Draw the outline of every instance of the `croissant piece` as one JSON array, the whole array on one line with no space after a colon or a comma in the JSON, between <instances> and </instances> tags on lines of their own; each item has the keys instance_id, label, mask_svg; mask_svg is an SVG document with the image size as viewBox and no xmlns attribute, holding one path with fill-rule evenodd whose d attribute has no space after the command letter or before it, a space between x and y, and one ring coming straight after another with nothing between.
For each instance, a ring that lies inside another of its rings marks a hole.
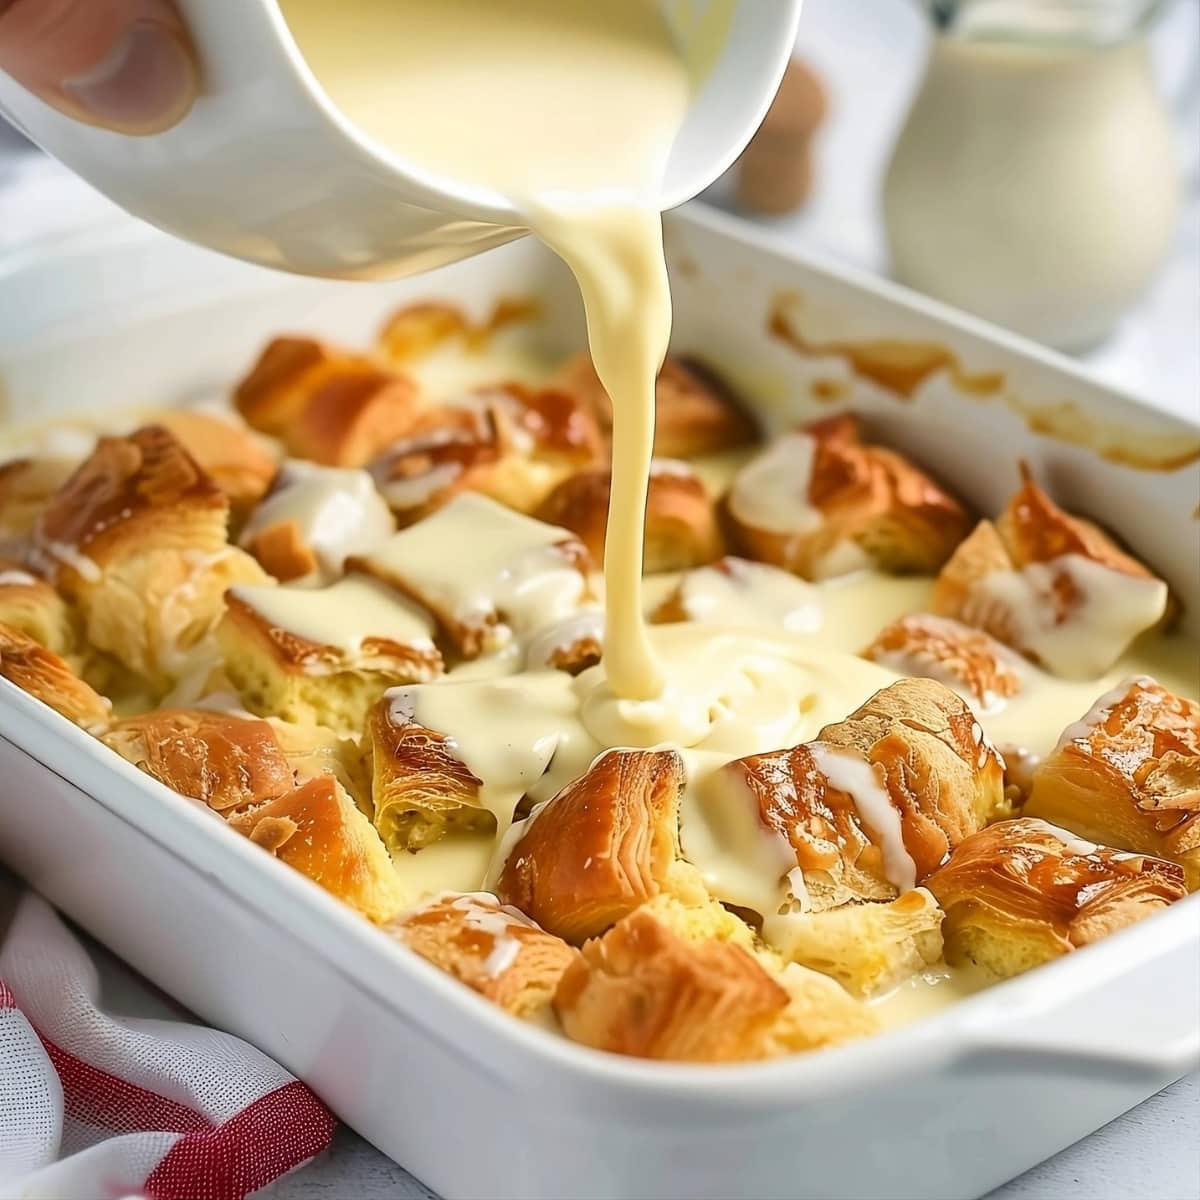
<instances>
[{"instance_id":1,"label":"croissant piece","mask_svg":"<svg viewBox=\"0 0 1200 1200\"><path fill-rule=\"evenodd\" d=\"M24 568L21 564L0 558L0 624L19 630L40 644L60 655L68 656L79 650L79 633L74 615L65 602L48 582Z\"/></svg>"},{"instance_id":2,"label":"croissant piece","mask_svg":"<svg viewBox=\"0 0 1200 1200\"><path fill-rule=\"evenodd\" d=\"M245 516L265 495L277 473L277 463L258 438L237 421L186 408L166 409L155 415L154 422L165 428L185 449L202 470L227 497L232 511L239 519Z\"/></svg>"},{"instance_id":3,"label":"croissant piece","mask_svg":"<svg viewBox=\"0 0 1200 1200\"><path fill-rule=\"evenodd\" d=\"M590 561L585 547L570 532L539 522L474 493L464 493L426 519L396 534L370 554L348 560L348 569L365 573L408 595L434 615L442 631L463 657L474 658L509 641L514 634L530 632L574 612L587 596ZM473 565L468 577L461 567L464 561ZM457 548L454 556L446 555L447 546Z\"/></svg>"},{"instance_id":4,"label":"croissant piece","mask_svg":"<svg viewBox=\"0 0 1200 1200\"><path fill-rule=\"evenodd\" d=\"M668 459L686 459L727 450L755 442L759 435L755 422L729 387L715 372L695 359L668 356L659 374L656 389L655 454ZM612 429L612 404L597 376L590 357L584 354L571 361L560 376L559 384L595 413L602 431L607 435Z\"/></svg>"},{"instance_id":5,"label":"croissant piece","mask_svg":"<svg viewBox=\"0 0 1200 1200\"><path fill-rule=\"evenodd\" d=\"M391 851L416 851L453 832L496 832L496 817L481 804L482 783L454 752L453 744L445 735L418 724L395 700L386 696L372 707L366 723L372 751L372 790L375 826Z\"/></svg>"},{"instance_id":6,"label":"croissant piece","mask_svg":"<svg viewBox=\"0 0 1200 1200\"><path fill-rule=\"evenodd\" d=\"M766 833L777 839L782 853L777 859L802 907L821 911L853 901L888 900L917 886L942 862L949 849L978 828L1003 805L1002 765L964 701L935 681L908 679L884 688L844 721L824 727L815 742L727 763L717 774L712 785L727 804L749 804ZM785 872L790 860L801 873Z\"/></svg>"},{"instance_id":7,"label":"croissant piece","mask_svg":"<svg viewBox=\"0 0 1200 1200\"><path fill-rule=\"evenodd\" d=\"M250 557L226 542L227 498L168 431L150 425L122 438L101 438L95 451L51 498L34 531L34 561L49 572L57 589L80 609L87 640L162 691L189 671L192 653L221 618L225 590L234 583L263 581L263 573Z\"/></svg>"},{"instance_id":8,"label":"croissant piece","mask_svg":"<svg viewBox=\"0 0 1200 1200\"><path fill-rule=\"evenodd\" d=\"M503 1009L522 1019L547 1011L563 973L579 954L560 939L542 930L513 907L502 906L490 893L446 893L389 923L386 930L424 958Z\"/></svg>"},{"instance_id":9,"label":"croissant piece","mask_svg":"<svg viewBox=\"0 0 1200 1200\"><path fill-rule=\"evenodd\" d=\"M355 467L364 465L411 428L420 407L414 382L363 355L348 353L308 338L277 338L268 345L249 374L236 388L234 399L238 411L253 428L279 438L292 456L331 466Z\"/></svg>"},{"instance_id":10,"label":"croissant piece","mask_svg":"<svg viewBox=\"0 0 1200 1200\"><path fill-rule=\"evenodd\" d=\"M233 813L288 793L294 788L293 772L270 723L207 710L163 709L119 721L103 734L100 740L138 768L180 794L202 802L219 813Z\"/></svg>"},{"instance_id":11,"label":"croissant piece","mask_svg":"<svg viewBox=\"0 0 1200 1200\"><path fill-rule=\"evenodd\" d=\"M885 627L863 652L863 656L903 675L934 679L958 693L980 714L994 712L1023 689L1024 669L1021 659L1001 643L987 634L950 618L924 613L903 616Z\"/></svg>"},{"instance_id":12,"label":"croissant piece","mask_svg":"<svg viewBox=\"0 0 1200 1200\"><path fill-rule=\"evenodd\" d=\"M380 491L401 526L409 526L436 511L461 491L485 491L503 451L493 412L486 408L442 406L422 415L405 437L393 443L370 467Z\"/></svg>"},{"instance_id":13,"label":"croissant piece","mask_svg":"<svg viewBox=\"0 0 1200 1200\"><path fill-rule=\"evenodd\" d=\"M558 986L554 1007L566 1036L595 1048L637 1057L699 1062L724 1062L763 1057L768 1030L788 1007L788 993L748 951L735 944L719 941L687 942L651 913L640 909L622 919L608 934L586 944L580 957L568 966Z\"/></svg>"},{"instance_id":14,"label":"croissant piece","mask_svg":"<svg viewBox=\"0 0 1200 1200\"><path fill-rule=\"evenodd\" d=\"M965 701L934 680L906 679L880 690L844 721L821 730L820 741L832 747L856 751L880 770L893 805L900 812L903 840L914 863L918 884L941 862L952 847L1003 810L1003 763Z\"/></svg>"},{"instance_id":15,"label":"croissant piece","mask_svg":"<svg viewBox=\"0 0 1200 1200\"><path fill-rule=\"evenodd\" d=\"M930 891L919 887L885 903L851 903L821 912L797 913L766 918L763 934L769 944L786 958L835 979L852 994L867 997L881 993L940 959L942 952L941 926L943 915Z\"/></svg>"},{"instance_id":16,"label":"croissant piece","mask_svg":"<svg viewBox=\"0 0 1200 1200\"><path fill-rule=\"evenodd\" d=\"M877 1026L872 1013L830 979L795 965L776 975L754 954L733 941L693 938L662 913L642 908L625 917L601 938L589 942L564 973L553 1003L566 1035L592 1047L626 1055L675 1061L720 1062L760 1059L816 1048L873 1032Z\"/></svg>"},{"instance_id":17,"label":"croissant piece","mask_svg":"<svg viewBox=\"0 0 1200 1200\"><path fill-rule=\"evenodd\" d=\"M722 539L715 507L702 481L682 462L658 459L651 464L645 522L644 570L651 573L688 569L712 561L722 553ZM595 561L602 564L611 486L611 471L606 467L596 467L570 475L548 495L536 513L541 520L576 533Z\"/></svg>"},{"instance_id":18,"label":"croissant piece","mask_svg":"<svg viewBox=\"0 0 1200 1200\"><path fill-rule=\"evenodd\" d=\"M822 621L822 603L819 591L807 582L777 567L729 556L685 573L671 592L652 613L651 620L656 623L695 621L735 626L741 625L799 633L811 633L819 629Z\"/></svg>"},{"instance_id":19,"label":"croissant piece","mask_svg":"<svg viewBox=\"0 0 1200 1200\"><path fill-rule=\"evenodd\" d=\"M575 944L599 934L665 888L679 855L678 808L685 775L682 758L674 751L611 750L603 755L584 775L567 786L528 819L504 862L496 890L501 901L520 909L547 930Z\"/></svg>"},{"instance_id":20,"label":"croissant piece","mask_svg":"<svg viewBox=\"0 0 1200 1200\"><path fill-rule=\"evenodd\" d=\"M888 814L879 796L886 796L881 779L873 769L856 757L814 753L808 745L750 756L727 764L713 776L708 789L723 805L747 807L779 849L769 864L777 876L767 882L770 888L781 887L786 876L791 892L806 906L819 911L856 900L889 900L902 888L915 885L915 869L908 868L898 843L899 816L875 824L895 845L891 855L896 882L889 881L881 846L876 845L859 815L856 797L870 797L865 807ZM781 891L773 904L782 908L785 899ZM767 919L773 914L763 911L757 915ZM838 783L825 774L832 769ZM853 774L854 780L843 779L842 774Z\"/></svg>"},{"instance_id":21,"label":"croissant piece","mask_svg":"<svg viewBox=\"0 0 1200 1200\"><path fill-rule=\"evenodd\" d=\"M1024 812L1110 846L1172 860L1182 867L1190 890L1200 888L1200 706L1191 700L1174 695L1149 677L1130 678L1100 699L1083 719L1066 729L1054 751L1033 771L1031 793Z\"/></svg>"},{"instance_id":22,"label":"croissant piece","mask_svg":"<svg viewBox=\"0 0 1200 1200\"><path fill-rule=\"evenodd\" d=\"M332 776L321 776L273 800L234 812L228 819L228 825L376 923L387 921L402 907L403 897L388 852L371 824L340 784Z\"/></svg>"},{"instance_id":23,"label":"croissant piece","mask_svg":"<svg viewBox=\"0 0 1200 1200\"><path fill-rule=\"evenodd\" d=\"M1123 552L1101 529L1058 508L1022 468L1025 482L995 523L982 521L949 560L938 577L933 600L934 611L982 629L1060 676L1092 679L1113 665L1137 635L1162 621L1168 610L1168 586Z\"/></svg>"},{"instance_id":24,"label":"croissant piece","mask_svg":"<svg viewBox=\"0 0 1200 1200\"><path fill-rule=\"evenodd\" d=\"M958 501L909 461L888 449L862 444L857 418L844 414L815 423L802 430L777 437L739 472L725 501L725 512L730 533L740 552L751 559L776 565L808 579L822 579L871 565L893 573L931 573L944 563L969 530L968 516Z\"/></svg>"},{"instance_id":25,"label":"croissant piece","mask_svg":"<svg viewBox=\"0 0 1200 1200\"><path fill-rule=\"evenodd\" d=\"M65 660L18 629L0 623L0 675L88 732L97 733L106 728L111 718L111 703L77 676Z\"/></svg>"},{"instance_id":26,"label":"croissant piece","mask_svg":"<svg viewBox=\"0 0 1200 1200\"><path fill-rule=\"evenodd\" d=\"M346 557L366 552L395 532L395 523L371 476L364 470L326 467L300 461L288 461L281 470L271 492L256 509L243 528L239 540L271 575L283 582L330 582L341 575Z\"/></svg>"},{"instance_id":27,"label":"croissant piece","mask_svg":"<svg viewBox=\"0 0 1200 1200\"><path fill-rule=\"evenodd\" d=\"M461 491L478 491L520 512L532 512L551 489L572 471L596 461L604 451L601 436L592 414L567 393L510 382L477 390L425 413L406 437L391 446L372 468L400 523L406 525L428 515Z\"/></svg>"},{"instance_id":28,"label":"croissant piece","mask_svg":"<svg viewBox=\"0 0 1200 1200\"><path fill-rule=\"evenodd\" d=\"M350 576L322 589L283 587L236 587L228 593L225 615L216 630L226 674L251 711L300 723L318 723L338 732L360 733L369 708L391 685L428 681L443 672L442 658L432 640L432 619L404 596L371 579Z\"/></svg>"},{"instance_id":29,"label":"croissant piece","mask_svg":"<svg viewBox=\"0 0 1200 1200\"><path fill-rule=\"evenodd\" d=\"M1094 845L1038 819L1022 818L997 823L969 837L954 849L946 863L926 882L946 913L943 929L946 958L952 965L972 961L1002 977L1015 975L1086 945L1146 917L1186 895L1182 869L1175 863Z\"/></svg>"}]
</instances>

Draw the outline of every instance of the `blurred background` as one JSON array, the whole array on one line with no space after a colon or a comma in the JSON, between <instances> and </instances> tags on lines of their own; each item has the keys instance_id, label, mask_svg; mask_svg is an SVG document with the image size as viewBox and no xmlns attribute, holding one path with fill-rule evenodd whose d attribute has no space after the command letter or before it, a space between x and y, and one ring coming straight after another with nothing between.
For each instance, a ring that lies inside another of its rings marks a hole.
<instances>
[{"instance_id":1,"label":"blurred background","mask_svg":"<svg viewBox=\"0 0 1200 1200\"><path fill-rule=\"evenodd\" d=\"M796 52L805 69L790 82L747 159L703 198L755 221L779 240L904 281L1076 354L1084 367L1105 381L1183 412L1200 409L1200 0L806 0ZM41 239L129 220L83 183L0 124L0 259Z\"/></svg>"}]
</instances>

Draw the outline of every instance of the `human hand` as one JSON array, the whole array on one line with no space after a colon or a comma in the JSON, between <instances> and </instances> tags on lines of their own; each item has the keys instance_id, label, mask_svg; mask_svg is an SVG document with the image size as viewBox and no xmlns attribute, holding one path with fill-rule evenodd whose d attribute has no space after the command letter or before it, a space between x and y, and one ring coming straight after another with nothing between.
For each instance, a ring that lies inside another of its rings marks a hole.
<instances>
[{"instance_id":1,"label":"human hand","mask_svg":"<svg viewBox=\"0 0 1200 1200\"><path fill-rule=\"evenodd\" d=\"M56 108L79 120L130 134L153 134L176 124L190 109L198 92L199 72L187 31L171 0L0 0L0 70Z\"/></svg>"}]
</instances>

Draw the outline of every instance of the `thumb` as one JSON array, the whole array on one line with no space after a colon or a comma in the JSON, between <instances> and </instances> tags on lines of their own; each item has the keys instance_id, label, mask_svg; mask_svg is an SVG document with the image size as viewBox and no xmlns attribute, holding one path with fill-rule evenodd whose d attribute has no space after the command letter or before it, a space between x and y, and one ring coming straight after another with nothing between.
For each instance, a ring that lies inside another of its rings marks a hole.
<instances>
[{"instance_id":1,"label":"thumb","mask_svg":"<svg viewBox=\"0 0 1200 1200\"><path fill-rule=\"evenodd\" d=\"M83 121L132 134L154 133L174 125L188 112L198 92L198 70L185 28L170 0L0 0L0 69L59 110Z\"/></svg>"}]
</instances>

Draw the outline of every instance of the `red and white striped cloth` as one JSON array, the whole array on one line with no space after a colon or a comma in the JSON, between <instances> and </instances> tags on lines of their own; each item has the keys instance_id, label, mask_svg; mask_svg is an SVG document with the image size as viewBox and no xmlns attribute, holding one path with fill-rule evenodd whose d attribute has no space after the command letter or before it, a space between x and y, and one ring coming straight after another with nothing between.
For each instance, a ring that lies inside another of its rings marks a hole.
<instances>
[{"instance_id":1,"label":"red and white striped cloth","mask_svg":"<svg viewBox=\"0 0 1200 1200\"><path fill-rule=\"evenodd\" d=\"M0 1195L32 1200L116 1200L133 1195L158 1200L238 1200L312 1158L329 1144L336 1121L309 1089L250 1045L228 1034L180 1021L109 1016L97 1006L100 986L96 964L52 909L39 897L27 892L19 900L4 933L5 904L0 902Z\"/></svg>"}]
</instances>

